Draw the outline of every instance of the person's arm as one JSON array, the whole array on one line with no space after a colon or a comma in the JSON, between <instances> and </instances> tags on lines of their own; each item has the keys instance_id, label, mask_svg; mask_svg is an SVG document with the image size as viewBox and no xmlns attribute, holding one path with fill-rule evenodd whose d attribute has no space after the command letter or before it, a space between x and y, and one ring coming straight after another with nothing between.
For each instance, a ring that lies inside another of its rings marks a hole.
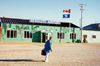
<instances>
[{"instance_id":1,"label":"person's arm","mask_svg":"<svg viewBox=\"0 0 100 66\"><path fill-rule=\"evenodd\" d=\"M49 48L52 52L52 47L50 41L49 42Z\"/></svg>"}]
</instances>

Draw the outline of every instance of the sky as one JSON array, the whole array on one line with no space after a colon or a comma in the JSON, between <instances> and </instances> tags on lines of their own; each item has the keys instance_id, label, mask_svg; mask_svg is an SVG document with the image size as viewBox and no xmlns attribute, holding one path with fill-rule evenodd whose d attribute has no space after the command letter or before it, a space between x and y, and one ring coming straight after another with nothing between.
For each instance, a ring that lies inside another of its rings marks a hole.
<instances>
[{"instance_id":1,"label":"sky","mask_svg":"<svg viewBox=\"0 0 100 66\"><path fill-rule=\"evenodd\" d=\"M81 7L77 4L79 3L82 4L86 4L86 6L82 8L86 10L83 11L83 16L82 25L83 27L90 24L95 23L100 23L100 0L0 0L0 17L18 18L21 19L33 19L48 20L57 21L66 22L70 22L78 26L80 26L81 11L80 10ZM63 13L64 15L63 10L69 10L67 9L71 9L70 18L62 18Z\"/></svg>"}]
</instances>

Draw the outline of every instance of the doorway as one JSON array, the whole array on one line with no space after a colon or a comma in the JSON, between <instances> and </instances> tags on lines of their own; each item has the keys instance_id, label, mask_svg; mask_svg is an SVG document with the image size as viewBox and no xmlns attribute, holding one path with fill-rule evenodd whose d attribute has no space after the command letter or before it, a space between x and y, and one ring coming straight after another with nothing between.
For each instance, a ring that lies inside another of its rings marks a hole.
<instances>
[{"instance_id":1,"label":"doorway","mask_svg":"<svg viewBox=\"0 0 100 66\"><path fill-rule=\"evenodd\" d=\"M42 43L47 42L45 41L49 40L50 36L51 38L51 33L42 33Z\"/></svg>"},{"instance_id":2,"label":"doorway","mask_svg":"<svg viewBox=\"0 0 100 66\"><path fill-rule=\"evenodd\" d=\"M45 33L42 33L42 42L45 42Z\"/></svg>"}]
</instances>

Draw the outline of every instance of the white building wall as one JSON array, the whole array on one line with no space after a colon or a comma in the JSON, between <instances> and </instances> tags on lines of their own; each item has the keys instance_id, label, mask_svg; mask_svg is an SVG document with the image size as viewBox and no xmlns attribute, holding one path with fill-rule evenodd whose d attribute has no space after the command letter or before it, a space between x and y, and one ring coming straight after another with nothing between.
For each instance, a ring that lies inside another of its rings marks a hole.
<instances>
[{"instance_id":1,"label":"white building wall","mask_svg":"<svg viewBox=\"0 0 100 66\"><path fill-rule=\"evenodd\" d=\"M100 43L100 31L96 31L86 30L82 30L82 41L84 39L83 36L83 35L87 35L87 39L86 39L88 43ZM92 38L92 35L96 35L96 38Z\"/></svg>"}]
</instances>

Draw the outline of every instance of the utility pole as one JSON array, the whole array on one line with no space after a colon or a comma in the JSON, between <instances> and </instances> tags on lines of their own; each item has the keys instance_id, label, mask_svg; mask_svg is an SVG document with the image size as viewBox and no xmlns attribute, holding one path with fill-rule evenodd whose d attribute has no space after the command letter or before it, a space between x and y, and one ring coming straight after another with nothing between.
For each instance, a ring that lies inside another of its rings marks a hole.
<instances>
[{"instance_id":1,"label":"utility pole","mask_svg":"<svg viewBox=\"0 0 100 66\"><path fill-rule=\"evenodd\" d=\"M86 4L77 4L82 8L80 9L81 13L81 44L82 42L82 17L83 19L82 15L83 10L84 12L83 6L86 6Z\"/></svg>"}]
</instances>

